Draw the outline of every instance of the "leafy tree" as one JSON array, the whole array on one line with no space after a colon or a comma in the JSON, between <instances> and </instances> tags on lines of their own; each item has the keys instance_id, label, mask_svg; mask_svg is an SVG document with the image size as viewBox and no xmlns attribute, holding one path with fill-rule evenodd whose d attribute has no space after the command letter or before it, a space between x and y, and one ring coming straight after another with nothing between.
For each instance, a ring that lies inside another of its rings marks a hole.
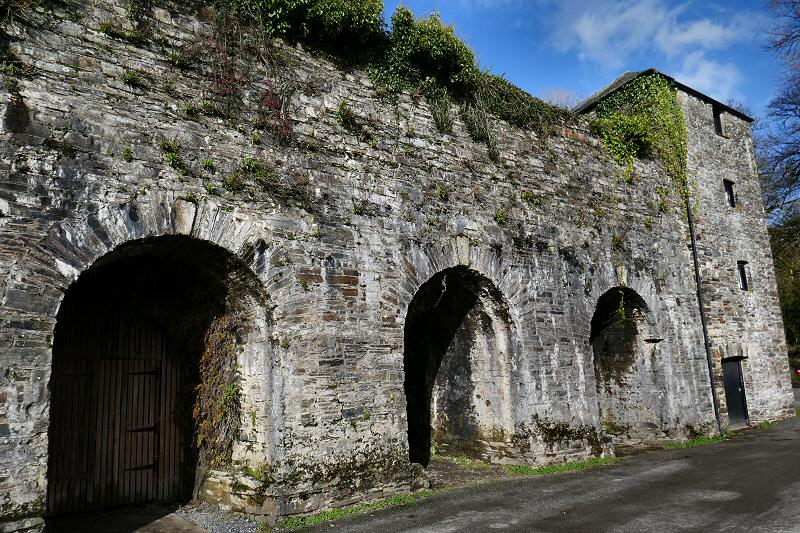
<instances>
[{"instance_id":1,"label":"leafy tree","mask_svg":"<svg viewBox=\"0 0 800 533\"><path fill-rule=\"evenodd\" d=\"M770 0L769 5L776 19L771 29L769 46L784 63L784 72L778 96L770 103L769 112L772 127L758 139L760 169L763 182L764 202L771 225L782 229L775 235L778 255L790 250L797 251L800 246L800 0Z\"/></svg>"},{"instance_id":2,"label":"leafy tree","mask_svg":"<svg viewBox=\"0 0 800 533\"><path fill-rule=\"evenodd\" d=\"M800 367L800 0L770 0L769 6L775 18L770 34L769 48L784 62L784 71L778 96L770 103L769 112L772 124L769 131L756 136L757 157L762 181L763 200L770 225L770 233L784 321L793 369ZM793 376L799 386L800 380Z\"/></svg>"}]
</instances>

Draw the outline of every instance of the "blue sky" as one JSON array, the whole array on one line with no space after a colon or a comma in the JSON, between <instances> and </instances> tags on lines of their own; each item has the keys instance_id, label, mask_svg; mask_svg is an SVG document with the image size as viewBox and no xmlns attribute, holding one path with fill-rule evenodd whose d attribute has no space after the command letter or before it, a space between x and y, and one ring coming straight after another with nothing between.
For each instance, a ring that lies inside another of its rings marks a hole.
<instances>
[{"instance_id":1,"label":"blue sky","mask_svg":"<svg viewBox=\"0 0 800 533\"><path fill-rule=\"evenodd\" d=\"M558 100L565 94L586 97L626 71L655 67L684 83L723 102L733 98L744 102L758 115L763 115L779 81L781 64L764 46L770 16L763 0L699 1L695 0L469 0L385 0L387 21L400 2L422 17L438 10L445 22L455 26L457 34L473 48L482 67L488 67L534 95Z\"/></svg>"}]
</instances>

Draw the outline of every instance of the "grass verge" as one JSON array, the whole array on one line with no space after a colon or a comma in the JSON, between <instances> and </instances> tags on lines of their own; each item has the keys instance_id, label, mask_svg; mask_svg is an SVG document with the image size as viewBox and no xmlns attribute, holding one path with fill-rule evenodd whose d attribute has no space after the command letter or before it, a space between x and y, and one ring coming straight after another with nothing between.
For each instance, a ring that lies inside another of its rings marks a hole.
<instances>
[{"instance_id":1,"label":"grass verge","mask_svg":"<svg viewBox=\"0 0 800 533\"><path fill-rule=\"evenodd\" d=\"M507 473L513 476L536 476L584 470L598 466L612 464L619 460L613 457L594 457L587 460L578 462L563 463L547 465L539 467L533 467L526 465L506 465L505 469Z\"/></svg>"},{"instance_id":2,"label":"grass verge","mask_svg":"<svg viewBox=\"0 0 800 533\"><path fill-rule=\"evenodd\" d=\"M664 444L663 449L679 449L690 448L712 444L731 439L734 434L727 432L722 435L716 435L709 437L700 437L680 442L673 442Z\"/></svg>"},{"instance_id":3,"label":"grass verge","mask_svg":"<svg viewBox=\"0 0 800 533\"><path fill-rule=\"evenodd\" d=\"M291 517L284 520L275 525L274 529L280 530L288 530L320 524L358 514L376 511L387 508L406 505L442 492L441 490L424 490L413 493L397 495L370 503L361 504L349 507L344 507L326 510L316 514L302 517ZM258 528L258 533L265 533L273 530L270 526L263 524Z\"/></svg>"}]
</instances>

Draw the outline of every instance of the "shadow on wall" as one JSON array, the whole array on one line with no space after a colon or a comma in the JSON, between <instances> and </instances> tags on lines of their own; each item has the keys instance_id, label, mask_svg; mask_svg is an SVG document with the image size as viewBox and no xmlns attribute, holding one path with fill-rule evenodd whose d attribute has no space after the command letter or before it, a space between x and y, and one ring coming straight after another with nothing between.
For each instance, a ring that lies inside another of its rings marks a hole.
<instances>
[{"instance_id":1,"label":"shadow on wall","mask_svg":"<svg viewBox=\"0 0 800 533\"><path fill-rule=\"evenodd\" d=\"M658 335L652 315L645 301L632 289L625 287L616 287L601 295L592 319L590 341L592 346L601 424L605 433L611 437L615 445L635 444L641 441L652 441L663 437L666 393L666 383L658 345L663 339Z\"/></svg>"},{"instance_id":2,"label":"shadow on wall","mask_svg":"<svg viewBox=\"0 0 800 533\"><path fill-rule=\"evenodd\" d=\"M460 266L440 271L420 287L410 305L406 321L404 363L408 422L409 456L411 462L426 466L430 460L432 446L438 453L469 456L486 459L491 447L489 443L497 440L498 432L513 432L511 375L516 336L507 306L501 294L491 281L473 270Z\"/></svg>"}]
</instances>

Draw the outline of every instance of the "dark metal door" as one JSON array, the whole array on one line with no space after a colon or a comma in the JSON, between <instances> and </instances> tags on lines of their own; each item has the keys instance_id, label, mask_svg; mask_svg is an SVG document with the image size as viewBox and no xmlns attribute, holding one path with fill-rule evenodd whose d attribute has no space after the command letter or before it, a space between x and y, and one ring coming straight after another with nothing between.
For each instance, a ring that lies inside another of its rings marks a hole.
<instances>
[{"instance_id":1,"label":"dark metal door","mask_svg":"<svg viewBox=\"0 0 800 533\"><path fill-rule=\"evenodd\" d=\"M88 511L117 506L173 499L184 493L182 474L184 455L180 432L175 420L177 393L181 390L179 366L169 358L164 337L159 328L138 324L110 308L88 310L83 306L60 313L53 360L48 481L48 515Z\"/></svg>"},{"instance_id":2,"label":"dark metal door","mask_svg":"<svg viewBox=\"0 0 800 533\"><path fill-rule=\"evenodd\" d=\"M744 425L748 423L748 418L741 362L739 359L728 359L722 361L724 386L729 419L730 425Z\"/></svg>"}]
</instances>

